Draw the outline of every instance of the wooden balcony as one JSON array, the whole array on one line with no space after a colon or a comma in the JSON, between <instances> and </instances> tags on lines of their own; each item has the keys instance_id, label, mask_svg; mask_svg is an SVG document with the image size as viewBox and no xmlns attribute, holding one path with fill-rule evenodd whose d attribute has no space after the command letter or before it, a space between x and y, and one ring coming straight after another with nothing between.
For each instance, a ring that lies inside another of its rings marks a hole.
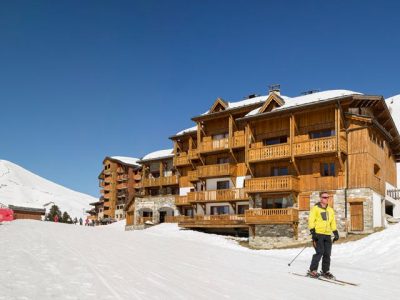
<instances>
[{"instance_id":1,"label":"wooden balcony","mask_svg":"<svg viewBox=\"0 0 400 300\"><path fill-rule=\"evenodd\" d=\"M188 196L177 196L179 195L175 196L175 205L178 206L187 205L191 205L189 201L188 200Z\"/></svg>"},{"instance_id":2,"label":"wooden balcony","mask_svg":"<svg viewBox=\"0 0 400 300\"><path fill-rule=\"evenodd\" d=\"M257 148L256 144L252 144L250 149L248 151L248 158L249 162L255 162L273 160L281 159L290 158L291 155L290 150L290 145L288 144L280 144L261 147Z\"/></svg>"},{"instance_id":3,"label":"wooden balcony","mask_svg":"<svg viewBox=\"0 0 400 300\"><path fill-rule=\"evenodd\" d=\"M187 152L182 152L175 156L174 158L174 162L173 160L174 166L181 166L190 165L190 161Z\"/></svg>"},{"instance_id":4,"label":"wooden balcony","mask_svg":"<svg viewBox=\"0 0 400 300\"><path fill-rule=\"evenodd\" d=\"M178 177L175 175L171 176L170 176L155 178L144 178L143 181L143 187L161 186L176 185L178 184Z\"/></svg>"},{"instance_id":5,"label":"wooden balcony","mask_svg":"<svg viewBox=\"0 0 400 300\"><path fill-rule=\"evenodd\" d=\"M245 211L245 223L248 224L289 224L293 223L298 222L299 219L298 214L298 210L293 208L281 208L277 209L253 209Z\"/></svg>"},{"instance_id":6,"label":"wooden balcony","mask_svg":"<svg viewBox=\"0 0 400 300\"><path fill-rule=\"evenodd\" d=\"M192 149L188 151L188 157L190 160L194 160L199 159L199 157L197 149Z\"/></svg>"},{"instance_id":7,"label":"wooden balcony","mask_svg":"<svg viewBox=\"0 0 400 300\"><path fill-rule=\"evenodd\" d=\"M299 180L297 177L288 175L289 176L276 176L270 177L254 178L245 180L245 188L247 193L254 193L283 192L299 191Z\"/></svg>"},{"instance_id":8,"label":"wooden balcony","mask_svg":"<svg viewBox=\"0 0 400 300\"><path fill-rule=\"evenodd\" d=\"M233 148L237 148L244 147L245 145L245 132L243 131L236 131L231 139L231 147Z\"/></svg>"},{"instance_id":9,"label":"wooden balcony","mask_svg":"<svg viewBox=\"0 0 400 300\"><path fill-rule=\"evenodd\" d=\"M338 151L338 147L337 143L336 136L332 136L332 137L313 139L301 142L294 143L293 147L294 155L297 156L301 156L316 155L330 153L335 153ZM339 144L340 150L344 151L346 141L343 139L339 139Z\"/></svg>"},{"instance_id":10,"label":"wooden balcony","mask_svg":"<svg viewBox=\"0 0 400 300\"><path fill-rule=\"evenodd\" d=\"M229 164L230 163L226 163L224 164L217 164L213 165L199 166L197 170L199 174L197 174L199 178L215 177L228 176L233 176L235 171L235 165Z\"/></svg>"},{"instance_id":11,"label":"wooden balcony","mask_svg":"<svg viewBox=\"0 0 400 300\"><path fill-rule=\"evenodd\" d=\"M211 152L218 151L226 149L229 149L229 139L227 138L222 138L224 139L212 140L213 139L208 140L204 140L200 143L200 147L199 151L203 153L206 152Z\"/></svg>"},{"instance_id":12,"label":"wooden balcony","mask_svg":"<svg viewBox=\"0 0 400 300\"><path fill-rule=\"evenodd\" d=\"M120 174L124 174L125 172L125 171L122 167L118 167L117 169L117 173Z\"/></svg>"},{"instance_id":13,"label":"wooden balcony","mask_svg":"<svg viewBox=\"0 0 400 300\"><path fill-rule=\"evenodd\" d=\"M133 178L135 181L140 181L142 178L141 174L135 174Z\"/></svg>"},{"instance_id":14,"label":"wooden balcony","mask_svg":"<svg viewBox=\"0 0 400 300\"><path fill-rule=\"evenodd\" d=\"M111 183L112 181L112 176L108 176L110 177L106 177L104 180L105 183Z\"/></svg>"},{"instance_id":15,"label":"wooden balcony","mask_svg":"<svg viewBox=\"0 0 400 300\"><path fill-rule=\"evenodd\" d=\"M179 186L182 187L193 187L193 186L189 179L189 176L180 176L179 179Z\"/></svg>"},{"instance_id":16,"label":"wooden balcony","mask_svg":"<svg viewBox=\"0 0 400 300\"><path fill-rule=\"evenodd\" d=\"M128 176L127 174L123 174L121 175L117 175L117 181L121 182L122 181L126 181L128 180Z\"/></svg>"},{"instance_id":17,"label":"wooden balcony","mask_svg":"<svg viewBox=\"0 0 400 300\"><path fill-rule=\"evenodd\" d=\"M248 200L248 196L244 189L223 189L221 190L212 190L196 192L189 192L187 197L189 202L195 203L200 202L198 203L213 202L226 202L231 201Z\"/></svg>"},{"instance_id":18,"label":"wooden balcony","mask_svg":"<svg viewBox=\"0 0 400 300\"><path fill-rule=\"evenodd\" d=\"M128 188L128 184L126 183L121 183L117 185L117 189L119 190L126 189Z\"/></svg>"},{"instance_id":19,"label":"wooden balcony","mask_svg":"<svg viewBox=\"0 0 400 300\"><path fill-rule=\"evenodd\" d=\"M105 197L103 198L108 200L111 199L111 193L105 193L103 197Z\"/></svg>"},{"instance_id":20,"label":"wooden balcony","mask_svg":"<svg viewBox=\"0 0 400 300\"><path fill-rule=\"evenodd\" d=\"M178 215L180 216L166 216L165 219L165 223L176 223L183 222L187 219L190 219L191 217L183 215Z\"/></svg>"},{"instance_id":21,"label":"wooden balcony","mask_svg":"<svg viewBox=\"0 0 400 300\"><path fill-rule=\"evenodd\" d=\"M225 228L248 227L245 223L245 215L199 215L201 216L196 216L192 218L188 218L183 220L179 222L179 227L194 228Z\"/></svg>"},{"instance_id":22,"label":"wooden balcony","mask_svg":"<svg viewBox=\"0 0 400 300\"><path fill-rule=\"evenodd\" d=\"M103 170L103 173L106 175L110 175L111 173L111 169L106 169L108 170Z\"/></svg>"},{"instance_id":23,"label":"wooden balcony","mask_svg":"<svg viewBox=\"0 0 400 300\"><path fill-rule=\"evenodd\" d=\"M197 181L199 180L198 175L198 174L197 170L192 170L194 171L188 171L188 179L190 182Z\"/></svg>"}]
</instances>

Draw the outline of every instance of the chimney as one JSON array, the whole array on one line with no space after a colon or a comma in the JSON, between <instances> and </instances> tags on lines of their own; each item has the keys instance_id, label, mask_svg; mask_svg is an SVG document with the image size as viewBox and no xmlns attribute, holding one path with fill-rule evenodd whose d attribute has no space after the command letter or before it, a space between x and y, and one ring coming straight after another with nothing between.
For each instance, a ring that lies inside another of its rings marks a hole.
<instances>
[{"instance_id":1,"label":"chimney","mask_svg":"<svg viewBox=\"0 0 400 300\"><path fill-rule=\"evenodd\" d=\"M270 95L273 91L276 94L280 95L281 93L280 84L273 84L269 86L269 93Z\"/></svg>"}]
</instances>

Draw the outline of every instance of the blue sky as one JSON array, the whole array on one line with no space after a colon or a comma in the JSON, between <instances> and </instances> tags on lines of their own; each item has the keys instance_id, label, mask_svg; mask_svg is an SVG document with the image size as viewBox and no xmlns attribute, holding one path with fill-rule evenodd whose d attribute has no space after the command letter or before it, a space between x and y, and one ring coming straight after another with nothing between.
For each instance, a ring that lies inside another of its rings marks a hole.
<instances>
[{"instance_id":1,"label":"blue sky","mask_svg":"<svg viewBox=\"0 0 400 300\"><path fill-rule=\"evenodd\" d=\"M102 160L106 155L142 156L148 152L173 146L167 138L181 129L192 126L190 118L208 109L218 96L230 101L239 100L250 93L265 94L270 83L280 83L284 95L295 96L309 89L348 89L365 93L389 96L400 93L400 33L400 1L150 1L14 1L0 1L0 88L1 122L0 158L12 161L44 177L76 190L98 197L97 176L101 169Z\"/></svg>"}]
</instances>

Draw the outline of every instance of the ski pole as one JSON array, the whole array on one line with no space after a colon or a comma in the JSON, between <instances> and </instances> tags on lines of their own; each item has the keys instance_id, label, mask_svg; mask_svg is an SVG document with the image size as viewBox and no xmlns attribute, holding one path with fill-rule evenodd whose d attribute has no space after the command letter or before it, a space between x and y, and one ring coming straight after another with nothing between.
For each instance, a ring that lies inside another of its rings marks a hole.
<instances>
[{"instance_id":1,"label":"ski pole","mask_svg":"<svg viewBox=\"0 0 400 300\"><path fill-rule=\"evenodd\" d=\"M288 262L288 266L292 266L291 265L296 259L307 247L307 244L296 256L289 264Z\"/></svg>"}]
</instances>

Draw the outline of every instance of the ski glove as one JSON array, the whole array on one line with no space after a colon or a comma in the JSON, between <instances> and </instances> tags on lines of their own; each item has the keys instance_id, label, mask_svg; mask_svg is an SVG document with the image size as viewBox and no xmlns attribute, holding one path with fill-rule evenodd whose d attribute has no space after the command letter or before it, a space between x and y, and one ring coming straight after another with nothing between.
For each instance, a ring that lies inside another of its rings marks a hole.
<instances>
[{"instance_id":1,"label":"ski glove","mask_svg":"<svg viewBox=\"0 0 400 300\"><path fill-rule=\"evenodd\" d=\"M337 241L338 239L339 241L339 235L337 230L335 230L334 232L333 230L334 237L333 242Z\"/></svg>"},{"instance_id":2,"label":"ski glove","mask_svg":"<svg viewBox=\"0 0 400 300\"><path fill-rule=\"evenodd\" d=\"M309 230L311 231L310 232L312 236L312 240L315 241L319 240L318 239L317 235L314 228Z\"/></svg>"}]
</instances>

